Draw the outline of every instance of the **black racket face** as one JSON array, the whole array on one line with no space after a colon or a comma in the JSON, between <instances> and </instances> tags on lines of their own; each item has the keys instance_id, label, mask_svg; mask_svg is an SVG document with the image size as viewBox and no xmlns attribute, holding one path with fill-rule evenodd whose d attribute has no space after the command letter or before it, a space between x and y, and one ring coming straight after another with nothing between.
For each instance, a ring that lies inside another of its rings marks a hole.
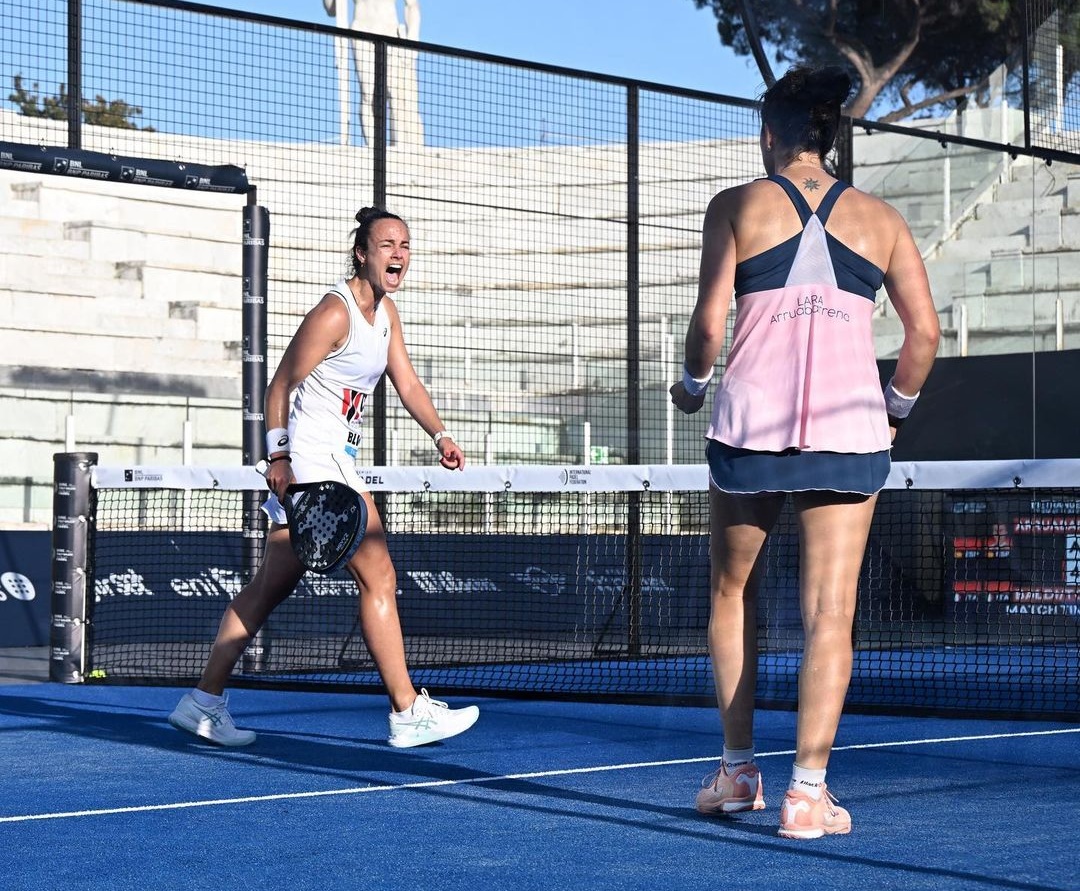
<instances>
[{"instance_id":1,"label":"black racket face","mask_svg":"<svg viewBox=\"0 0 1080 891\"><path fill-rule=\"evenodd\" d=\"M299 560L307 569L320 573L329 573L343 566L355 553L366 531L367 507L361 495L346 485L333 481L291 485L285 506L290 532L290 541Z\"/></svg>"}]
</instances>

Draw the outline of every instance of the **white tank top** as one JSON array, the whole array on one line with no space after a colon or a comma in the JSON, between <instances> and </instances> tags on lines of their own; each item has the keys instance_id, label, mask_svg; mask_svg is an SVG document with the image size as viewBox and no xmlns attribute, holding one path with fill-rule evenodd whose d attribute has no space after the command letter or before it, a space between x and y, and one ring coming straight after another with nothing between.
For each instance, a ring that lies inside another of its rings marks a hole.
<instances>
[{"instance_id":1,"label":"white tank top","mask_svg":"<svg viewBox=\"0 0 1080 891\"><path fill-rule=\"evenodd\" d=\"M357 306L346 281L342 279L329 290L343 300L349 312L350 324L348 337L342 346L319 363L296 390L289 418L293 454L310 459L325 455L346 455L354 461L361 441L361 426L366 404L386 368L391 331L391 323L383 301L377 302L374 322L369 324Z\"/></svg>"}]
</instances>

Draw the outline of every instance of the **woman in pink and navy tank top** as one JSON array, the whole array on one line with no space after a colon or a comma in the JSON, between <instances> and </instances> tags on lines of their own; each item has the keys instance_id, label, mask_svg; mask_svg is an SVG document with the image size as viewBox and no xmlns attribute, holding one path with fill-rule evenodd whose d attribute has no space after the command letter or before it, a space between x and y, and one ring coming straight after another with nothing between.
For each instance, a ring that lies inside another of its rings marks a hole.
<instances>
[{"instance_id":1,"label":"woman in pink and navy tank top","mask_svg":"<svg viewBox=\"0 0 1080 891\"><path fill-rule=\"evenodd\" d=\"M735 326L706 432L711 504L711 609L709 645L724 736L724 759L698 790L697 809L708 814L729 814L765 807L761 775L754 761L753 720L757 659L756 601L765 543L787 498L792 499L800 540L800 594L805 640L801 669L795 763L779 816L782 837L811 838L850 832L851 818L826 788L824 777L851 674L851 634L859 575L877 496L889 472L891 443L929 374L937 350L939 328L923 262L906 223L891 206L836 179L824 168L852 82L843 69L798 67L766 91L762 104L761 151L767 177L716 194L704 219L698 299L686 335L683 380L670 389L675 406L692 414L704 405L714 365L725 345L728 313L734 296ZM893 379L881 390L871 326L878 292L883 287L905 331Z\"/></svg>"},{"instance_id":2,"label":"woman in pink and navy tank top","mask_svg":"<svg viewBox=\"0 0 1080 891\"><path fill-rule=\"evenodd\" d=\"M228 604L198 686L183 697L168 719L175 726L219 745L242 746L255 742L255 732L236 728L223 692L237 659L274 609L291 594L305 571L291 547L285 513L279 501L290 484L328 480L341 481L362 493L368 509L367 533L346 567L358 587L360 623L363 637L390 699L388 743L395 747L411 747L439 741L467 730L479 717L476 706L454 709L414 687L406 662L403 637L396 602L396 574L377 507L354 467L366 403L385 373L408 412L432 438L440 463L449 470L464 468L465 456L445 427L409 357L393 295L399 290L411 262L410 230L401 218L383 209L364 208L356 214L357 226L351 252L352 275L331 286L305 317L290 342L267 389L265 404L268 467L265 477L272 493L264 506L271 522L263 558L253 580Z\"/></svg>"}]
</instances>

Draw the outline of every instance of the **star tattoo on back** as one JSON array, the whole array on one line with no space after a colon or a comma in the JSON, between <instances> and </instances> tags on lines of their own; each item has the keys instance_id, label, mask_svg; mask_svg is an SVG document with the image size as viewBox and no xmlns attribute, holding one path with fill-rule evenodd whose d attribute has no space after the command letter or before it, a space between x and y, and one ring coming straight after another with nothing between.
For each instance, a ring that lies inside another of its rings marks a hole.
<instances>
[{"instance_id":1,"label":"star tattoo on back","mask_svg":"<svg viewBox=\"0 0 1080 891\"><path fill-rule=\"evenodd\" d=\"M808 191L812 192L817 190L820 188L820 184L818 180L813 178L805 178L803 184L803 188Z\"/></svg>"}]
</instances>

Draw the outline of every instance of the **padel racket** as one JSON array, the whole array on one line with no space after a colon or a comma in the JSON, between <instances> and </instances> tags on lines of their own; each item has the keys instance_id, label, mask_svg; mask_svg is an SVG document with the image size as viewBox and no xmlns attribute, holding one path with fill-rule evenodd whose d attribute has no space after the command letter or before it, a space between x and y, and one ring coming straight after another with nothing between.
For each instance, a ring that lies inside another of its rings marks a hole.
<instances>
[{"instance_id":1,"label":"padel racket","mask_svg":"<svg viewBox=\"0 0 1080 891\"><path fill-rule=\"evenodd\" d=\"M352 488L338 481L323 481L289 485L282 504L289 527L290 542L298 559L307 570L327 575L345 565L356 552L366 531L368 515L367 506L362 496ZM256 469L265 474L266 462L259 462Z\"/></svg>"},{"instance_id":2,"label":"padel racket","mask_svg":"<svg viewBox=\"0 0 1080 891\"><path fill-rule=\"evenodd\" d=\"M331 573L343 566L352 558L362 541L367 525L367 506L362 496L349 486L335 480L290 485L283 505L289 525L290 541L298 559L308 570L323 574Z\"/></svg>"}]
</instances>

